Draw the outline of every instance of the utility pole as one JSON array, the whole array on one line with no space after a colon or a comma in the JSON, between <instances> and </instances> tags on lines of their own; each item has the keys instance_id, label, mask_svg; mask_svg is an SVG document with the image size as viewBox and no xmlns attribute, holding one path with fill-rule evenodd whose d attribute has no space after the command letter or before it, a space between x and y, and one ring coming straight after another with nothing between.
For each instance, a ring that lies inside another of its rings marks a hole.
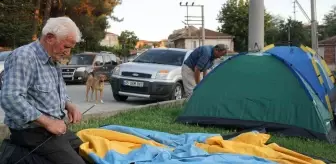
<instances>
[{"instance_id":1,"label":"utility pole","mask_svg":"<svg viewBox=\"0 0 336 164\"><path fill-rule=\"evenodd\" d=\"M294 0L293 3L293 10L294 20L296 20L296 1Z\"/></svg>"},{"instance_id":2,"label":"utility pole","mask_svg":"<svg viewBox=\"0 0 336 164\"><path fill-rule=\"evenodd\" d=\"M248 34L248 50L251 51L258 51L262 49L263 49L264 45L264 0L250 0L249 3L249 15Z\"/></svg>"},{"instance_id":3,"label":"utility pole","mask_svg":"<svg viewBox=\"0 0 336 164\"><path fill-rule=\"evenodd\" d=\"M311 24L311 39L312 49L318 52L318 36L317 25L318 27L316 12L316 0L311 0L311 20L304 10L298 1L299 0L295 0L298 6L304 15Z\"/></svg>"},{"instance_id":4,"label":"utility pole","mask_svg":"<svg viewBox=\"0 0 336 164\"><path fill-rule=\"evenodd\" d=\"M189 26L192 25L201 25L202 30L199 31L202 31L202 45L206 44L205 43L205 36L204 19L204 5L195 5L193 1L191 5L189 5L187 1L185 4L182 4L182 2L180 2L180 6L183 6L187 8L187 13L186 20L185 20L188 28L189 34L190 37L190 30ZM188 12L188 8L191 7L200 7L201 9L201 16L190 16ZM200 19L189 19L191 18L202 18ZM197 23L188 23L190 22L199 22ZM202 23L199 23L200 22Z\"/></svg>"},{"instance_id":5,"label":"utility pole","mask_svg":"<svg viewBox=\"0 0 336 164\"><path fill-rule=\"evenodd\" d=\"M204 20L204 7L205 6L201 5L201 10L202 14L201 12L202 20L202 45L205 45L205 35Z\"/></svg>"},{"instance_id":6,"label":"utility pole","mask_svg":"<svg viewBox=\"0 0 336 164\"><path fill-rule=\"evenodd\" d=\"M312 48L316 51L314 52L318 52L318 39L317 34L318 36L317 28L318 22L317 24L316 8L316 0L311 0L311 32Z\"/></svg>"},{"instance_id":7,"label":"utility pole","mask_svg":"<svg viewBox=\"0 0 336 164\"><path fill-rule=\"evenodd\" d=\"M291 22L289 22L288 25L288 43L291 44Z\"/></svg>"}]
</instances>

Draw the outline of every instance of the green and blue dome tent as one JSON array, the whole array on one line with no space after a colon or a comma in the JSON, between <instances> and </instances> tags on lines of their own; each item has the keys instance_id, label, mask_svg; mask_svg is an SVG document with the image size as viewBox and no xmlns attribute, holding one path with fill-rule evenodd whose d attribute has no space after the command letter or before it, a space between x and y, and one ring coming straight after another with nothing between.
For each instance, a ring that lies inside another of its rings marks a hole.
<instances>
[{"instance_id":1,"label":"green and blue dome tent","mask_svg":"<svg viewBox=\"0 0 336 164\"><path fill-rule=\"evenodd\" d=\"M330 70L322 64L319 70L318 61L313 57L312 50L304 46L279 46L271 45L266 47L262 51L257 53L247 52L241 53L226 60L209 73L194 90L193 94L187 103L184 110L177 119L176 122L204 125L218 125L237 128L247 129L264 127L267 131L281 133L288 136L298 136L326 140L333 143L335 134L333 114L330 103L329 97L324 84L325 77L334 83L334 77L329 75Z\"/></svg>"}]
</instances>

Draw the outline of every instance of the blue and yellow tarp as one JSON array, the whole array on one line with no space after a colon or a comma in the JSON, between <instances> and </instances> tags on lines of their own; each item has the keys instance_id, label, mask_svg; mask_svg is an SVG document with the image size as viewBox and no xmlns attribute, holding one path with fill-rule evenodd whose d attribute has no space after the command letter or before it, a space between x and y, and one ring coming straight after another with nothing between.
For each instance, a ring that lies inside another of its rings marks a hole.
<instances>
[{"instance_id":1,"label":"blue and yellow tarp","mask_svg":"<svg viewBox=\"0 0 336 164\"><path fill-rule=\"evenodd\" d=\"M220 134L196 133L187 133L176 135L157 131L114 125L110 125L99 128L80 130L77 134L84 143L80 147L80 155L96 164L128 164L133 162L137 164L181 164L204 164L227 163L276 164L274 163L295 164L323 164L324 162L317 160L282 147L274 143L266 145L266 142L270 139L270 135L256 132L253 131L241 134L228 140L224 140Z\"/></svg>"}]
</instances>

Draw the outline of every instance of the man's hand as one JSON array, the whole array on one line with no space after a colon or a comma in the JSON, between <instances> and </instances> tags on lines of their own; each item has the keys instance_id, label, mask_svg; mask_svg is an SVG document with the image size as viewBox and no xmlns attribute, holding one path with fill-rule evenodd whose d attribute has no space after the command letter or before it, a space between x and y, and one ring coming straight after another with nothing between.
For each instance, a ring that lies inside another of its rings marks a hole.
<instances>
[{"instance_id":1,"label":"man's hand","mask_svg":"<svg viewBox=\"0 0 336 164\"><path fill-rule=\"evenodd\" d=\"M68 116L70 124L71 123L77 123L81 121L82 117L82 115L78 108L73 104L72 104L68 102L66 103L66 107L65 107L68 112Z\"/></svg>"},{"instance_id":2,"label":"man's hand","mask_svg":"<svg viewBox=\"0 0 336 164\"><path fill-rule=\"evenodd\" d=\"M55 134L56 135L61 135L66 133L67 128L65 122L62 120L51 120L47 125L45 128L51 133Z\"/></svg>"},{"instance_id":3,"label":"man's hand","mask_svg":"<svg viewBox=\"0 0 336 164\"><path fill-rule=\"evenodd\" d=\"M44 115L41 115L36 121L37 123L41 125L48 131L53 134L57 135L61 135L66 133L67 128L65 122L62 120L55 120L48 117Z\"/></svg>"}]
</instances>

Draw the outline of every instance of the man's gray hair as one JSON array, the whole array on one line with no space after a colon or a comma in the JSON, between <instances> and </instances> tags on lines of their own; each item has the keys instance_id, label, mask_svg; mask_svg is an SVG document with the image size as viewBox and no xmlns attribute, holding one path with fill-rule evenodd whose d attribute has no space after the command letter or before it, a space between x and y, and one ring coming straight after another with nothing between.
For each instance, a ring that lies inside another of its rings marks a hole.
<instances>
[{"instance_id":1,"label":"man's gray hair","mask_svg":"<svg viewBox=\"0 0 336 164\"><path fill-rule=\"evenodd\" d=\"M75 23L68 17L55 17L57 18L52 18L48 19L45 25L42 30L42 36L46 36L49 33L55 35L58 39L61 38L63 38L62 39L67 37L71 34L75 34L74 38L76 42L80 42L81 40L82 35L79 29Z\"/></svg>"},{"instance_id":2,"label":"man's gray hair","mask_svg":"<svg viewBox=\"0 0 336 164\"><path fill-rule=\"evenodd\" d=\"M224 44L217 44L217 46L216 44L214 48L217 50L220 51L228 50L228 46Z\"/></svg>"}]
</instances>

